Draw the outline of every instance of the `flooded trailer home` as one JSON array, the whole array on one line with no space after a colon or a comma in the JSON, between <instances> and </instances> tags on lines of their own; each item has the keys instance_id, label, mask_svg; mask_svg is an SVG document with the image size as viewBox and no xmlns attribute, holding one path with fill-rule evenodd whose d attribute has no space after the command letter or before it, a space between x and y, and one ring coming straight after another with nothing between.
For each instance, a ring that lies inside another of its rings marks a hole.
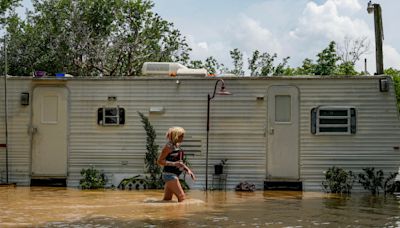
<instances>
[{"instance_id":1,"label":"flooded trailer home","mask_svg":"<svg viewBox=\"0 0 400 228\"><path fill-rule=\"evenodd\" d=\"M400 164L400 124L393 82L390 76L318 77L205 77L186 72L172 76L152 75L132 77L103 78L75 77L7 77L7 119L5 113L5 89L4 76L0 82L0 145L0 178L21 186L28 186L37 180L56 179L65 181L66 186L77 187L81 178L81 170L92 166L108 175L108 186L117 185L121 178L145 174L146 134L138 111L148 117L157 134L156 142L161 148L165 143L164 134L170 126L180 126L186 129L186 134L182 147L186 152L191 167L198 178L192 188L204 190L206 183L213 189L215 182L222 182L229 191L243 181L254 184L257 189L282 184L292 185L306 191L322 191L321 183L325 178L324 171L333 166L362 173L362 168L371 167L383 170L385 174L398 171ZM227 158L223 170L224 178L214 174L214 165ZM223 96L218 94L222 84L233 95ZM207 119L209 119L209 130L207 133ZM217 89L216 97L210 98Z\"/></svg>"}]
</instances>

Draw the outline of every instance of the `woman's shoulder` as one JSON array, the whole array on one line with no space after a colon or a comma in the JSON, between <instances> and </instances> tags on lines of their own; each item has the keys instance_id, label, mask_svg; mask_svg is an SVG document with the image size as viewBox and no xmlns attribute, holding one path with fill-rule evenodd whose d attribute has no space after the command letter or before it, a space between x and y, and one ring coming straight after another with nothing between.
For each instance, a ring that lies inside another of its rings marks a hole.
<instances>
[{"instance_id":1,"label":"woman's shoulder","mask_svg":"<svg viewBox=\"0 0 400 228\"><path fill-rule=\"evenodd\" d=\"M169 142L168 141L165 145L165 147L169 148L169 149L173 150L175 146L174 145L173 143Z\"/></svg>"}]
</instances>

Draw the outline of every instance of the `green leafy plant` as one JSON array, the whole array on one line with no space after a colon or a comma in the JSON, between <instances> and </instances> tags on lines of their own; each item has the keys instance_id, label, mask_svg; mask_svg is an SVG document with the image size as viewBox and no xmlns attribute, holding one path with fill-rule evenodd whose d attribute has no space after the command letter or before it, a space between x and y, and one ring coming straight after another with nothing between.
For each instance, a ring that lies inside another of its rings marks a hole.
<instances>
[{"instance_id":1,"label":"green leafy plant","mask_svg":"<svg viewBox=\"0 0 400 228\"><path fill-rule=\"evenodd\" d=\"M395 179L398 174L397 172L395 173L390 173L389 175L384 182L384 188L383 186L384 192L385 196L387 193L392 194L395 192L400 192L400 181L395 181Z\"/></svg>"},{"instance_id":2,"label":"green leafy plant","mask_svg":"<svg viewBox=\"0 0 400 228\"><path fill-rule=\"evenodd\" d=\"M147 151L145 157L145 164L146 170L150 175L147 180L149 189L162 189L164 184L162 179L161 176L161 169L159 165L157 164L157 160L159 155L158 151L159 147L155 142L156 137L156 133L148 118L149 117L144 116L141 112L138 112L139 115L142 123L147 135L146 140L146 149Z\"/></svg>"},{"instance_id":3,"label":"green leafy plant","mask_svg":"<svg viewBox=\"0 0 400 228\"><path fill-rule=\"evenodd\" d=\"M345 193L350 194L353 185L355 181L355 175L350 171L345 171L344 169L333 166L333 167L329 168L325 173L325 181L321 182L323 187L326 192L335 193Z\"/></svg>"},{"instance_id":4,"label":"green leafy plant","mask_svg":"<svg viewBox=\"0 0 400 228\"><path fill-rule=\"evenodd\" d=\"M220 163L218 164L222 166L223 166L227 163L228 159L221 159Z\"/></svg>"},{"instance_id":5,"label":"green leafy plant","mask_svg":"<svg viewBox=\"0 0 400 228\"><path fill-rule=\"evenodd\" d=\"M369 168L363 168L363 169L365 173L362 173L358 174L359 179L359 183L361 183L364 188L364 189L368 190L374 195L379 194L379 189L383 189L383 186L384 174L382 170L379 170L375 172L375 168L371 167L367 167Z\"/></svg>"},{"instance_id":6,"label":"green leafy plant","mask_svg":"<svg viewBox=\"0 0 400 228\"><path fill-rule=\"evenodd\" d=\"M80 173L83 178L81 179L79 183L81 188L84 189L95 189L104 188L107 182L107 179L104 173L96 169L92 166L90 168L86 169L82 169Z\"/></svg>"}]
</instances>

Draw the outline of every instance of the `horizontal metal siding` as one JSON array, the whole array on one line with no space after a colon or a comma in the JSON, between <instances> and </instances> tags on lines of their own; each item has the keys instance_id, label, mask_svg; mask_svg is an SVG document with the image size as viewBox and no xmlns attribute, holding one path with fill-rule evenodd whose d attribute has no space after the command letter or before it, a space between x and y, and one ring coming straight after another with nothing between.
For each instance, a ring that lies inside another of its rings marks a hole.
<instances>
[{"instance_id":1,"label":"horizontal metal siding","mask_svg":"<svg viewBox=\"0 0 400 228\"><path fill-rule=\"evenodd\" d=\"M207 99L207 94L212 92L215 80L181 80L181 84L177 85L174 80L124 81L72 81L67 85L70 89L70 127L69 180L68 185L77 186L80 178L79 171L92 165L106 172L111 179L111 173L121 173L142 174L144 170L145 141L146 135L137 112L141 111L148 116L157 133L157 142L160 148L165 144L164 135L169 127L178 125L184 127L187 132L187 137L201 140L203 145L201 154L189 157L189 161L198 178L195 188L204 188ZM227 82L228 89L234 92L234 96L216 96L211 102L210 120L211 124L209 147L209 186L211 187L213 168L221 159L228 158L228 165L224 168L228 175L228 188L232 188L241 181L249 181L256 182L261 189L265 175L265 139L263 134L265 119L265 104L256 101L255 90L264 95L266 89L264 85L259 86L257 82L249 82L252 86L246 88L242 81ZM119 127L106 127L98 126L96 122L96 112L98 108L107 105L118 105L126 110L126 125ZM166 110L161 114L149 114L149 108L161 106ZM117 96L117 102L111 103L107 101L107 96ZM123 161L128 161L128 165L122 165Z\"/></svg>"},{"instance_id":2,"label":"horizontal metal siding","mask_svg":"<svg viewBox=\"0 0 400 228\"><path fill-rule=\"evenodd\" d=\"M231 96L216 96L211 102L211 121L209 155L209 186L211 186L211 176L214 164L227 157L228 189L232 189L241 181L248 181L256 184L261 189L266 171L266 144L265 131L267 98L258 101L256 97L265 96L270 85L287 85L298 86L300 93L300 173L306 190L320 190L324 171L334 165L358 172L364 167L371 166L384 169L385 173L399 170L399 150L394 150L392 146L398 146L400 141L399 122L392 85L388 94L379 92L377 79L288 79L283 78L262 80L242 79L226 79L226 87L235 94ZM165 143L164 134L169 127L179 125L187 129L187 137L202 141L202 152L198 155L188 157L198 178L195 188L204 188L207 96L214 88L215 80L195 79L180 79L180 86L175 83L176 79L104 80L74 79L65 82L70 91L69 110L69 170L68 186L79 186L80 170L92 165L105 171L111 179L112 173L123 173L140 174L144 172L145 139L146 135L136 111L140 111L148 116L157 133L157 142L161 147ZM29 184L30 156L29 136L26 132L29 124L30 108L19 105L19 93L30 90L30 80L9 80L9 91L13 91L9 100L9 108L14 120L12 120L10 149L12 153L12 181L24 184ZM357 134L349 136L315 136L310 133L310 110L317 105L344 105L355 106L357 110ZM116 104L126 109L126 125L117 127L99 127L96 122L97 108ZM149 107L160 106L165 107L165 112L160 114L149 114ZM117 96L117 103L107 102L107 96ZM4 127L4 112L0 112L0 126ZM0 140L4 139L4 131L0 131ZM6 167L3 162L0 167Z\"/></svg>"},{"instance_id":3,"label":"horizontal metal siding","mask_svg":"<svg viewBox=\"0 0 400 228\"><path fill-rule=\"evenodd\" d=\"M300 143L301 157L301 176L305 190L321 190L321 184L324 179L324 171L333 166L340 167L358 173L362 172L362 168L369 167L374 167L377 169L382 169L387 176L391 172L396 172L400 164L400 151L393 148L400 145L400 127L393 85L390 86L390 92L384 93L379 91L379 82L376 78L375 80L329 80L319 84L318 81L308 81L308 83L299 85L301 92L301 120L300 131L301 139ZM319 105L340 106L355 106L357 113L357 133L353 135L341 136L330 136L314 135L310 133L310 115L311 109ZM355 189L361 189L360 185L356 184Z\"/></svg>"},{"instance_id":4,"label":"horizontal metal siding","mask_svg":"<svg viewBox=\"0 0 400 228\"><path fill-rule=\"evenodd\" d=\"M30 136L28 133L28 126L30 118L30 106L24 106L20 105L20 94L23 92L30 92L30 81L28 80L17 81L13 80L7 80L8 115L8 143L9 165L9 183L16 183L20 185L29 185L30 181ZM4 144L6 143L5 132L5 114L4 77L1 77L0 82L0 137L0 143ZM6 148L0 148L0 182L6 182Z\"/></svg>"}]
</instances>

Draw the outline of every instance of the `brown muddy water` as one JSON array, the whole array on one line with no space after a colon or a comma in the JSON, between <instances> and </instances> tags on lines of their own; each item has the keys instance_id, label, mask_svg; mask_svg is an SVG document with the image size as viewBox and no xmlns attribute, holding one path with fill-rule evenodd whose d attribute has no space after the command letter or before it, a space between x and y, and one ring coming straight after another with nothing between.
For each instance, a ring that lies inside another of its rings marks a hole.
<instances>
[{"instance_id":1,"label":"brown muddy water","mask_svg":"<svg viewBox=\"0 0 400 228\"><path fill-rule=\"evenodd\" d=\"M214 191L208 192L192 190L187 193L188 198L184 203L171 202L167 203L160 201L163 195L162 191L144 190L140 191L100 190L93 191L70 188L16 187L0 187L0 227L341 227L400 227L400 198L395 196L381 197L374 197L367 194L356 194L346 197L322 193L303 192L261 191L249 193L229 191Z\"/></svg>"}]
</instances>

